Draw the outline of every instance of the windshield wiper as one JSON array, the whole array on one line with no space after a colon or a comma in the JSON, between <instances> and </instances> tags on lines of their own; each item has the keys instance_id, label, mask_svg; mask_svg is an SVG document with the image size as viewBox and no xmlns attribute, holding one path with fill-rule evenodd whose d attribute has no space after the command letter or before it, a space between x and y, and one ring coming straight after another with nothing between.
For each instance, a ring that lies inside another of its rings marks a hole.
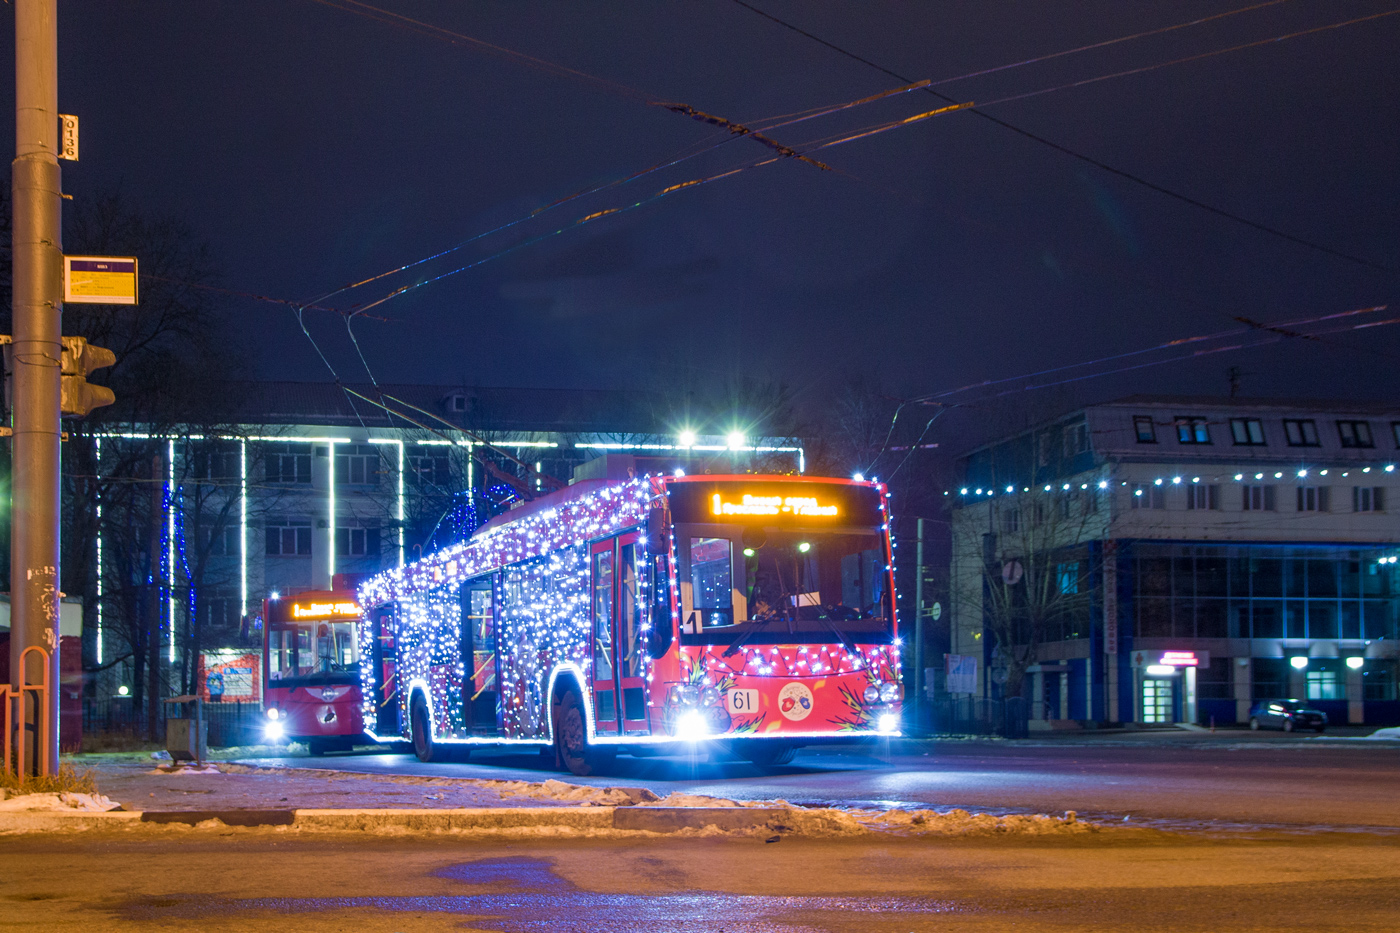
<instances>
[{"instance_id":1,"label":"windshield wiper","mask_svg":"<svg viewBox=\"0 0 1400 933\"><path fill-rule=\"evenodd\" d=\"M837 637L843 646L851 653L858 656L860 655L860 651L848 634L838 628L832 620L823 614L819 618Z\"/></svg>"},{"instance_id":2,"label":"windshield wiper","mask_svg":"<svg viewBox=\"0 0 1400 933\"><path fill-rule=\"evenodd\" d=\"M756 634L760 627L764 627L773 620L774 616L761 619L749 619L750 627L738 635L721 656L726 658L738 652L748 640Z\"/></svg>"}]
</instances>

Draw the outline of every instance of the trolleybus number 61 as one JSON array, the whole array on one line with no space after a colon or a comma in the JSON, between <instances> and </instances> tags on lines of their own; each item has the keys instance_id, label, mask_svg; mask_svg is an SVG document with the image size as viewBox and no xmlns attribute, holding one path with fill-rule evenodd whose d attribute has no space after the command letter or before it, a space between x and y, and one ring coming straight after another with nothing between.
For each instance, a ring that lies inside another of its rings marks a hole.
<instances>
[{"instance_id":1,"label":"trolleybus number 61","mask_svg":"<svg viewBox=\"0 0 1400 933\"><path fill-rule=\"evenodd\" d=\"M728 693L729 709L730 714L748 714L757 712L759 702L758 691L753 689L731 688Z\"/></svg>"}]
</instances>

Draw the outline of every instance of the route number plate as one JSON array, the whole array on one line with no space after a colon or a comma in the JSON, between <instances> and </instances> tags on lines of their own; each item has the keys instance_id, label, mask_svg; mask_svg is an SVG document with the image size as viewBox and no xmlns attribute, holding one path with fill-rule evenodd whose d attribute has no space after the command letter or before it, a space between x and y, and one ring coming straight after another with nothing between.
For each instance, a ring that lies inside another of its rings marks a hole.
<instances>
[{"instance_id":1,"label":"route number plate","mask_svg":"<svg viewBox=\"0 0 1400 933\"><path fill-rule=\"evenodd\" d=\"M759 695L756 689L731 688L728 693L728 707L731 715L746 715L758 712L759 702Z\"/></svg>"}]
</instances>

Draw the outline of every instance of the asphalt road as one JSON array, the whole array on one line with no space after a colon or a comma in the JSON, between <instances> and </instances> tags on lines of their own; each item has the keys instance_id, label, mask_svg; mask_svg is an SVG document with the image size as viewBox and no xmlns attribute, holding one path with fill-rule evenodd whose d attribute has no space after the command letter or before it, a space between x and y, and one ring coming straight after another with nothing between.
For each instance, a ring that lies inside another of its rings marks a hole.
<instances>
[{"instance_id":1,"label":"asphalt road","mask_svg":"<svg viewBox=\"0 0 1400 933\"><path fill-rule=\"evenodd\" d=\"M754 839L684 838L506 842L455 837L295 836L232 830L138 836L104 833L9 838L0 847L0 921L5 929L94 932L152 930L414 933L418 931L762 933L859 930L863 933L1107 930L1174 931L1393 930L1400 915L1400 840L1392 836L1267 834L1246 838L1120 830L1069 837L993 837L958 839Z\"/></svg>"},{"instance_id":2,"label":"asphalt road","mask_svg":"<svg viewBox=\"0 0 1400 933\"><path fill-rule=\"evenodd\" d=\"M331 768L368 772L539 781L553 776L582 784L645 786L664 796L675 791L751 800L783 799L802 804L963 808L1001 812L1057 812L1069 810L1098 819L1192 823L1400 829L1400 748L1393 744L1256 736L1246 733L1096 741L899 743L862 750L803 749L792 765L764 774L746 762L698 758L634 759L621 756L606 776L585 778L557 774L532 753L474 750L469 761L425 764L406 754L348 754L256 760L296 767Z\"/></svg>"}]
</instances>

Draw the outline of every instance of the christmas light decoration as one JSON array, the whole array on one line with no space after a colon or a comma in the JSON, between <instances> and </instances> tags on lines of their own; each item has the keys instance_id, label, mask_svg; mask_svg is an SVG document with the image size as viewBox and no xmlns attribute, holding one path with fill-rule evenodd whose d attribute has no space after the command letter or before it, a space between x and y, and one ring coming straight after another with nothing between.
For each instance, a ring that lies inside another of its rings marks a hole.
<instances>
[{"instance_id":1,"label":"christmas light decoration","mask_svg":"<svg viewBox=\"0 0 1400 933\"><path fill-rule=\"evenodd\" d=\"M657 661L648 650L628 654L640 662L634 672L642 685L642 714L626 713L627 732L614 734L593 718L593 542L616 539L615 562L630 553L633 565L623 579L635 582L639 641L650 646L653 625L676 626L680 594L674 558L654 562L651 554L661 542L648 539L649 520L666 513L667 484L704 481L709 478L646 477L598 487L570 489L487 525L473 538L367 580L357 592L369 623L359 627L364 722L378 724L383 700L373 663L377 627L393 637L396 690L398 730L384 729L383 738L406 734L418 695L426 707L434 743L551 743L554 738L550 704L561 676L576 679L590 743L637 744L674 741L683 731L695 738L819 737L850 730L886 734L893 706L887 698L870 705L858 699L866 684L889 685L899 681L899 650L895 645L821 644L764 646L729 653L727 645L675 645ZM483 696L478 671L471 671L468 659L481 649L477 630L464 640L463 622L469 613L467 592L490 592L490 610L470 609L494 635L496 697ZM734 691L763 696L764 709L749 715L726 708ZM496 727L481 735L482 718L459 698L494 703ZM786 696L787 707L777 716L777 691L799 677L809 686ZM889 523L882 484L870 483L881 494L879 530L887 535ZM653 568L666 572L655 580L667 596L658 604L651 591ZM676 705L677 685L691 685L684 697L687 706ZM801 729L796 724L824 704L826 708ZM704 721L682 716L702 708ZM649 616L658 609L666 615L655 621ZM639 731L638 718L651 724Z\"/></svg>"}]
</instances>

